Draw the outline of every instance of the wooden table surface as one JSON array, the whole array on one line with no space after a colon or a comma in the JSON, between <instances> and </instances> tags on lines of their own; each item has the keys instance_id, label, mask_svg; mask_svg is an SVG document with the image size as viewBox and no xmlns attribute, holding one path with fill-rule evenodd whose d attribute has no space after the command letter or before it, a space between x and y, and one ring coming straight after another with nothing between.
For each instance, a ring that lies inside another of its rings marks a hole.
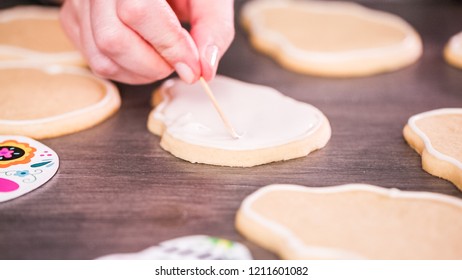
<instances>
[{"instance_id":1,"label":"wooden table surface","mask_svg":"<svg viewBox=\"0 0 462 280\"><path fill-rule=\"evenodd\" d=\"M462 193L452 183L429 175L421 169L420 156L404 142L401 129L411 115L425 111L445 107L462 107L462 71L447 65L442 58L443 46L450 36L462 30L462 6L452 1L440 1L436 4L409 2L393 3L366 3L366 5L400 15L412 24L423 37L425 53L417 63L400 71L363 78L345 79L333 79L305 76L284 70L270 59L252 49L243 30L238 25L235 41L221 63L218 73L245 81L271 86L298 100L312 104L322 110L330 120L333 132L331 140L325 148L304 158L249 168L228 168L189 163L174 157L160 148L158 137L148 133L146 126L151 91L159 84L140 86L119 85L123 101L121 111L97 127L73 135L41 141L58 152L62 164L56 176L42 187L18 199L0 204L0 259L92 259L109 253L138 251L166 240L187 235L204 234L226 238L245 243L257 259L272 259L276 256L245 240L234 228L235 213L244 197L263 186L275 183L299 184L314 187L328 186L349 183L365 183L404 190L431 191L462 198ZM26 3L31 1L7 1L0 3L0 8L16 3ZM236 1L237 12L244 1Z\"/></svg>"}]
</instances>

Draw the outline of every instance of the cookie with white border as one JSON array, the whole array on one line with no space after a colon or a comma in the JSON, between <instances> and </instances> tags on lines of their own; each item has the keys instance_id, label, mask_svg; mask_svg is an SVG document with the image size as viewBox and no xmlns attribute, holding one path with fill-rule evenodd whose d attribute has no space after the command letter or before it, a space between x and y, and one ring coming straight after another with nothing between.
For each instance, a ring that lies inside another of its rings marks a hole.
<instances>
[{"instance_id":1,"label":"cookie with white border","mask_svg":"<svg viewBox=\"0 0 462 280\"><path fill-rule=\"evenodd\" d=\"M0 63L0 134L23 135L38 139L55 137L77 132L94 126L105 120L119 109L121 101L117 88L110 82L96 77L86 70L82 68L66 66L43 66L26 63L19 64Z\"/></svg>"},{"instance_id":2,"label":"cookie with white border","mask_svg":"<svg viewBox=\"0 0 462 280\"><path fill-rule=\"evenodd\" d=\"M149 116L148 127L151 132L162 137L160 146L177 157L191 162L225 166L248 167L276 161L281 161L305 156L312 152L325 146L330 138L331 130L328 120L321 111L311 105L297 101L284 95L272 88L243 82L222 76L217 76L210 84L218 102L234 127L242 137L235 139L230 136L219 116L200 84L189 85L178 79L167 80L154 94L153 101L156 107Z\"/></svg>"},{"instance_id":3,"label":"cookie with white border","mask_svg":"<svg viewBox=\"0 0 462 280\"><path fill-rule=\"evenodd\" d=\"M29 138L21 136L4 135L0 135L0 202L2 202L17 198L38 188L51 179L57 171L59 166L59 159L57 153L50 148L39 142Z\"/></svg>"},{"instance_id":4,"label":"cookie with white border","mask_svg":"<svg viewBox=\"0 0 462 280\"><path fill-rule=\"evenodd\" d=\"M403 131L404 137L410 146L422 156L422 166L424 170L433 175L450 181L462 190L462 108L445 108L430 111L418 114L410 118Z\"/></svg>"},{"instance_id":5,"label":"cookie with white border","mask_svg":"<svg viewBox=\"0 0 462 280\"><path fill-rule=\"evenodd\" d=\"M447 62L455 67L460 68L462 68L462 32L460 32L452 37L446 45L446 46L444 50L444 56Z\"/></svg>"},{"instance_id":6,"label":"cookie with white border","mask_svg":"<svg viewBox=\"0 0 462 280\"><path fill-rule=\"evenodd\" d=\"M139 252L134 253L114 254L97 258L103 260L251 260L252 257L248 249L242 244L225 239L203 235L196 235L177 238L160 243L158 246L153 246Z\"/></svg>"},{"instance_id":7,"label":"cookie with white border","mask_svg":"<svg viewBox=\"0 0 462 280\"><path fill-rule=\"evenodd\" d=\"M422 55L422 43L420 37L411 25L396 15L363 7L354 3L344 2L277 0L254 0L245 4L241 13L241 18L243 25L249 32L252 45L258 50L270 56L287 69L298 72L307 74L330 77L347 77L364 76L397 70L415 62Z\"/></svg>"},{"instance_id":8,"label":"cookie with white border","mask_svg":"<svg viewBox=\"0 0 462 280\"><path fill-rule=\"evenodd\" d=\"M351 184L340 186L314 188L292 185L272 185L261 188L247 197L242 203L237 213L236 226L239 232L255 243L278 254L283 259L462 259L462 200L446 195L424 192L403 191L362 184Z\"/></svg>"},{"instance_id":9,"label":"cookie with white border","mask_svg":"<svg viewBox=\"0 0 462 280\"><path fill-rule=\"evenodd\" d=\"M78 66L84 66L86 63L82 56L67 37L61 27L59 20L59 8L55 7L25 6L18 6L8 9L0 10L0 60L22 60L33 61L37 63L50 64L56 63L61 64L68 64Z\"/></svg>"}]
</instances>

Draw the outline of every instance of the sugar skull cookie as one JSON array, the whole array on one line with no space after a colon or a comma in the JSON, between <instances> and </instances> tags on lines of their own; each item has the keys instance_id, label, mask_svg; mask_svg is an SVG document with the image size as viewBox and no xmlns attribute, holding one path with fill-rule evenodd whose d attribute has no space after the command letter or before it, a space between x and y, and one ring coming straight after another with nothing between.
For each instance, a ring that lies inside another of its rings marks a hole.
<instances>
[{"instance_id":1,"label":"sugar skull cookie","mask_svg":"<svg viewBox=\"0 0 462 280\"><path fill-rule=\"evenodd\" d=\"M458 108L447 108L434 110L418 114L410 118L403 131L405 139L411 147L421 155L422 159L422 166L424 170L433 175L450 181L462 190L462 109Z\"/></svg>"},{"instance_id":2,"label":"sugar skull cookie","mask_svg":"<svg viewBox=\"0 0 462 280\"><path fill-rule=\"evenodd\" d=\"M274 185L263 187L246 198L239 208L236 219L236 226L239 232L255 243L276 253L284 259L462 259L462 253L462 200L448 196L434 193L403 191L360 184L315 188L292 185Z\"/></svg>"},{"instance_id":3,"label":"sugar skull cookie","mask_svg":"<svg viewBox=\"0 0 462 280\"><path fill-rule=\"evenodd\" d=\"M94 126L103 121L116 112L120 106L120 97L117 89L112 83L96 77L83 68L64 66L44 66L27 63L0 63L0 82L2 86L0 90L0 134L23 135L38 139L55 137L77 132Z\"/></svg>"},{"instance_id":4,"label":"sugar skull cookie","mask_svg":"<svg viewBox=\"0 0 462 280\"><path fill-rule=\"evenodd\" d=\"M255 0L247 2L241 12L241 19L244 26L249 32L251 44L258 50L270 56L287 69L306 74L331 77L349 77L364 76L397 70L415 62L422 55L422 45L420 37L414 29L405 21L396 15L363 7L357 4L348 2L317 1L275 0Z\"/></svg>"},{"instance_id":5,"label":"sugar skull cookie","mask_svg":"<svg viewBox=\"0 0 462 280\"><path fill-rule=\"evenodd\" d=\"M154 109L151 113L148 120L148 127L151 132L161 136L161 146L177 157L195 163L201 163L226 166L247 167L306 156L313 151L324 147L330 138L331 132L329 122L323 113L312 105L297 101L284 95L272 88L246 83L222 76L217 76L210 85L219 103L241 138L236 139L230 136L215 109L200 84L189 85L178 79L172 79L165 82L154 94Z\"/></svg>"},{"instance_id":6,"label":"sugar skull cookie","mask_svg":"<svg viewBox=\"0 0 462 280\"><path fill-rule=\"evenodd\" d=\"M0 10L0 60L25 60L43 64L63 64L79 66L84 66L86 63L82 56L74 47L62 29L59 20L59 9L55 7L25 6L18 6L8 9Z\"/></svg>"}]
</instances>

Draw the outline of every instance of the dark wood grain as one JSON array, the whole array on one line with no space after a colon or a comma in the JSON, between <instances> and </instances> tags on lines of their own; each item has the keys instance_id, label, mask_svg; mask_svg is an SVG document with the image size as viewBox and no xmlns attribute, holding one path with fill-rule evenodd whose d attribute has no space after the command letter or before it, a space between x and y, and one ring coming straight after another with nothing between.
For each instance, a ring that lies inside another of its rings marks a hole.
<instances>
[{"instance_id":1,"label":"dark wood grain","mask_svg":"<svg viewBox=\"0 0 462 280\"><path fill-rule=\"evenodd\" d=\"M158 85L136 86L119 85L124 102L119 113L99 126L77 134L43 141L60 155L61 165L57 175L43 187L23 197L0 205L0 259L89 259L111 253L137 251L175 237L196 234L207 234L240 241L249 246L255 258L272 259L274 255L245 240L234 230L234 217L242 199L260 187L275 183L287 183L318 187L350 183L365 183L406 190L432 191L462 198L462 194L453 184L430 175L421 169L420 157L403 140L402 129L410 115L441 107L462 107L462 71L448 66L441 55L444 44L450 36L462 30L462 7L453 1L426 1L434 4L425 4L390 1L379 3L368 1L365 5L397 14L405 18L423 35L425 54L416 64L396 72L363 78L347 79L331 79L306 76L284 70L270 59L254 51L249 45L245 32L238 26L235 41L223 59L219 73L253 83L269 85L298 100L310 103L322 110L331 122L333 134L327 147L304 158L246 169L219 167L188 163L172 156L159 147L159 138L149 133L146 128L151 91ZM1 8L15 3L32 1L7 1L0 3ZM243 1L237 1L236 6L238 11Z\"/></svg>"}]
</instances>

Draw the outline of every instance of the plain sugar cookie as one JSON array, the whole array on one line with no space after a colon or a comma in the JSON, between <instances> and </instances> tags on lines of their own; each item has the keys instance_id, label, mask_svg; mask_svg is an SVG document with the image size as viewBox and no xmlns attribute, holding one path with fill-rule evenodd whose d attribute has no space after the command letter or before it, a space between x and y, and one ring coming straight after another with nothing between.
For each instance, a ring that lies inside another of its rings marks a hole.
<instances>
[{"instance_id":1,"label":"plain sugar cookie","mask_svg":"<svg viewBox=\"0 0 462 280\"><path fill-rule=\"evenodd\" d=\"M243 135L240 139L232 139L200 84L189 85L178 79L172 79L167 81L155 92L153 100L156 107L149 116L148 127L151 132L162 137L161 142L162 147L177 157L195 163L203 163L215 165L243 167L248 167L276 161L281 161L305 156L311 152L325 146L330 138L331 132L328 120L320 110L308 104L300 102L285 96L274 89L268 87L246 83L219 75L209 84L224 112L238 133Z\"/></svg>"},{"instance_id":2,"label":"plain sugar cookie","mask_svg":"<svg viewBox=\"0 0 462 280\"><path fill-rule=\"evenodd\" d=\"M92 127L108 118L119 109L121 100L117 89L112 83L96 77L83 68L59 66L41 66L26 64L21 66L0 63L0 134L23 135L38 139L55 137L80 131Z\"/></svg>"},{"instance_id":3,"label":"plain sugar cookie","mask_svg":"<svg viewBox=\"0 0 462 280\"><path fill-rule=\"evenodd\" d=\"M249 31L251 43L255 48L272 57L288 69L301 73L332 77L346 77L363 76L396 70L414 63L422 55L422 45L420 37L417 33L407 22L395 15L367 8L354 3L343 2L276 0L255 0L247 3L242 10L241 19L244 27Z\"/></svg>"},{"instance_id":4,"label":"plain sugar cookie","mask_svg":"<svg viewBox=\"0 0 462 280\"><path fill-rule=\"evenodd\" d=\"M462 32L460 32L452 37L447 44L444 50L444 56L447 62L452 65L459 68L462 68Z\"/></svg>"},{"instance_id":5,"label":"plain sugar cookie","mask_svg":"<svg viewBox=\"0 0 462 280\"><path fill-rule=\"evenodd\" d=\"M236 219L236 226L239 232L255 243L278 254L283 259L462 259L462 200L448 196L434 193L402 191L361 184L350 184L341 186L314 188L291 185L273 185L261 188L246 198L239 208Z\"/></svg>"},{"instance_id":6,"label":"plain sugar cookie","mask_svg":"<svg viewBox=\"0 0 462 280\"><path fill-rule=\"evenodd\" d=\"M422 166L424 170L433 175L450 181L462 190L462 108L447 108L430 111L416 115L410 118L403 131L404 137L410 146L422 156Z\"/></svg>"},{"instance_id":7,"label":"plain sugar cookie","mask_svg":"<svg viewBox=\"0 0 462 280\"><path fill-rule=\"evenodd\" d=\"M0 10L0 60L26 60L38 63L50 64L54 63L63 64L69 64L77 66L84 66L86 63L80 53L74 47L63 31L59 21L59 8L55 7L23 6L17 6L9 9Z\"/></svg>"}]
</instances>

